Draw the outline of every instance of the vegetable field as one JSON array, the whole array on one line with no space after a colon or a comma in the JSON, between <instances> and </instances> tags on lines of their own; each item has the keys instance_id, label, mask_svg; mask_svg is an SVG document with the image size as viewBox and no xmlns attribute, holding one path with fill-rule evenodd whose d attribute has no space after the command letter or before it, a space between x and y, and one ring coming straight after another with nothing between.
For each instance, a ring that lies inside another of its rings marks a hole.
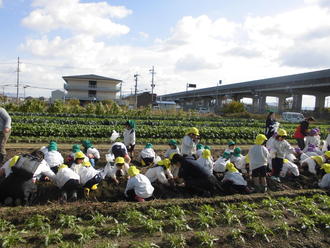
<instances>
[{"instance_id":1,"label":"vegetable field","mask_svg":"<svg viewBox=\"0 0 330 248\"><path fill-rule=\"evenodd\" d=\"M113 129L119 132L123 131L125 122L131 117L127 116L106 116L84 115L62 115L40 114L11 113L13 120L13 129L10 142L26 142L31 143L46 142L52 139L64 143L69 143L78 142L82 139L87 138L93 139L97 143L108 143ZM264 122L251 119L225 119L218 117L193 117L189 118L185 117L165 116L153 116L135 118L137 125L137 142L143 144L148 142L160 144L165 144L169 139L174 138L179 140L184 136L185 132L188 127L197 126L200 130L202 143L224 145L230 140L234 140L239 144L252 144L255 136L259 133L264 132ZM282 125L288 132L291 138L297 124L284 124ZM326 125L318 125L323 135L326 136Z\"/></svg>"},{"instance_id":2,"label":"vegetable field","mask_svg":"<svg viewBox=\"0 0 330 248\"><path fill-rule=\"evenodd\" d=\"M268 195L217 197L212 199L197 199L154 201L143 204L125 203L75 203L63 206L55 205L22 208L3 208L0 214L0 236L2 247L135 247L139 248L158 247L180 248L185 247L329 247L330 207L330 197L318 190L303 190L294 192L279 192Z\"/></svg>"}]
</instances>

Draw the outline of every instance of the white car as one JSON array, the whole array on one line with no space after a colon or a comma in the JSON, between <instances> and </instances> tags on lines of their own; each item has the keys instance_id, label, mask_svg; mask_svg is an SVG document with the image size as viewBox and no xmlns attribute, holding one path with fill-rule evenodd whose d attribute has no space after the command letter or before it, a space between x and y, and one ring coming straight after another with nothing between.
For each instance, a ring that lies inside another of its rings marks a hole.
<instances>
[{"instance_id":1,"label":"white car","mask_svg":"<svg viewBox=\"0 0 330 248\"><path fill-rule=\"evenodd\" d=\"M298 123L302 122L305 118L303 114L295 112L283 112L282 114L282 118L285 122L286 121L293 123Z\"/></svg>"},{"instance_id":2,"label":"white car","mask_svg":"<svg viewBox=\"0 0 330 248\"><path fill-rule=\"evenodd\" d=\"M200 113L210 113L210 110L207 108L199 108L198 111Z\"/></svg>"}]
</instances>

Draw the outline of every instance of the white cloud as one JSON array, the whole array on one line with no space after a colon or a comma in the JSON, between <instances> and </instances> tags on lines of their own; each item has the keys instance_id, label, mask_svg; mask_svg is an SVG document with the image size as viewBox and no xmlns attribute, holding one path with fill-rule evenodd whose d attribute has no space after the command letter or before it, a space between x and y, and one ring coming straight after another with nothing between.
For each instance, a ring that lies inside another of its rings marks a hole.
<instances>
[{"instance_id":1,"label":"white cloud","mask_svg":"<svg viewBox=\"0 0 330 248\"><path fill-rule=\"evenodd\" d=\"M1 8L3 4L3 0L0 0L0 6Z\"/></svg>"},{"instance_id":2,"label":"white cloud","mask_svg":"<svg viewBox=\"0 0 330 248\"><path fill-rule=\"evenodd\" d=\"M149 34L144 32L139 32L139 35L144 39L145 39L149 38Z\"/></svg>"},{"instance_id":3,"label":"white cloud","mask_svg":"<svg viewBox=\"0 0 330 248\"><path fill-rule=\"evenodd\" d=\"M37 8L21 21L23 25L32 29L46 33L54 30L61 29L69 30L75 34L82 33L97 36L106 36L111 37L126 34L130 31L127 26L115 23L110 19L115 18L123 18L132 13L132 11L122 6L112 6L105 2L91 3L82 3L78 0L54 0L50 1L46 0L35 0L32 5Z\"/></svg>"},{"instance_id":4,"label":"white cloud","mask_svg":"<svg viewBox=\"0 0 330 248\"><path fill-rule=\"evenodd\" d=\"M133 84L133 75L137 72L141 75L139 82L139 89L150 88L150 75L149 70L153 64L156 70L156 93L161 94L184 90L187 82L196 83L199 88L213 86L222 78L223 84L303 72L328 66L330 62L330 50L328 46L330 39L330 15L328 9L321 7L320 2L309 3L297 9L271 16L248 16L241 22L233 22L224 18L213 20L206 15L195 17L188 16L180 19L170 32L167 38L161 39L156 39L152 45L145 47L112 44L108 39L102 39L101 35L113 36L108 31L100 30L86 31L91 27L83 28L85 22L78 13L87 6L78 1L58 0L50 1L40 0L34 2L36 9L22 22L28 22L33 29L49 31L61 28L72 30L72 35L65 38L59 35L52 38L46 33L39 38L27 38L21 48L32 55L38 64L46 64L57 65L57 67L40 66L35 72L35 66L27 64L23 71L24 76L34 81L44 80L56 87L62 87L63 83L61 76L66 75L91 73L118 78L124 80L124 89L129 91ZM90 8L97 21L102 20L113 22L109 18L119 17L123 18L130 12L124 7L116 8L104 3L104 12L97 13L100 3L93 3L94 10ZM40 20L32 18L33 13L41 13ZM139 32L138 37L148 38L147 33ZM61 11L57 11L53 2L57 2ZM73 15L67 19L69 13ZM123 34L117 30L116 34ZM77 11L73 10L72 4Z\"/></svg>"}]
</instances>

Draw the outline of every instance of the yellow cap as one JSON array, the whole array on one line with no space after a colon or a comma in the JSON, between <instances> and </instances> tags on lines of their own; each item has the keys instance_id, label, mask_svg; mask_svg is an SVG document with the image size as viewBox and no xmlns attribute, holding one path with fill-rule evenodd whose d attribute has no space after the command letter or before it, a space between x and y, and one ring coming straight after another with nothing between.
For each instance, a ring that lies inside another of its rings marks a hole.
<instances>
[{"instance_id":1,"label":"yellow cap","mask_svg":"<svg viewBox=\"0 0 330 248\"><path fill-rule=\"evenodd\" d=\"M91 165L92 164L88 161L85 161L81 164L86 167L90 167Z\"/></svg>"},{"instance_id":2,"label":"yellow cap","mask_svg":"<svg viewBox=\"0 0 330 248\"><path fill-rule=\"evenodd\" d=\"M98 185L99 184L94 184L91 188L91 190L95 191L96 189L97 191Z\"/></svg>"},{"instance_id":3,"label":"yellow cap","mask_svg":"<svg viewBox=\"0 0 330 248\"><path fill-rule=\"evenodd\" d=\"M172 160L174 156L175 155L179 153L172 153L169 157L170 160Z\"/></svg>"},{"instance_id":4,"label":"yellow cap","mask_svg":"<svg viewBox=\"0 0 330 248\"><path fill-rule=\"evenodd\" d=\"M279 129L278 131L278 135L281 136L287 136L287 131L283 129Z\"/></svg>"},{"instance_id":5,"label":"yellow cap","mask_svg":"<svg viewBox=\"0 0 330 248\"><path fill-rule=\"evenodd\" d=\"M133 177L139 174L140 174L140 170L135 167L137 166L130 166L128 170L128 175L131 177Z\"/></svg>"},{"instance_id":6,"label":"yellow cap","mask_svg":"<svg viewBox=\"0 0 330 248\"><path fill-rule=\"evenodd\" d=\"M326 173L330 173L330 164L328 163L324 163L326 164L323 164L321 168L324 169L324 170Z\"/></svg>"},{"instance_id":7,"label":"yellow cap","mask_svg":"<svg viewBox=\"0 0 330 248\"><path fill-rule=\"evenodd\" d=\"M81 152L76 152L74 156L74 159L84 159L85 157L84 153L80 151Z\"/></svg>"},{"instance_id":8,"label":"yellow cap","mask_svg":"<svg viewBox=\"0 0 330 248\"><path fill-rule=\"evenodd\" d=\"M117 157L115 160L115 164L124 164L125 162L124 158L122 157Z\"/></svg>"},{"instance_id":9,"label":"yellow cap","mask_svg":"<svg viewBox=\"0 0 330 248\"><path fill-rule=\"evenodd\" d=\"M15 156L10 160L9 165L11 167L12 167L16 164L20 157L21 156Z\"/></svg>"},{"instance_id":10,"label":"yellow cap","mask_svg":"<svg viewBox=\"0 0 330 248\"><path fill-rule=\"evenodd\" d=\"M226 166L226 170L228 170L230 172L235 173L233 172L238 172L238 171L233 163L227 163Z\"/></svg>"},{"instance_id":11,"label":"yellow cap","mask_svg":"<svg viewBox=\"0 0 330 248\"><path fill-rule=\"evenodd\" d=\"M326 151L325 154L326 157L330 158L330 151Z\"/></svg>"},{"instance_id":12,"label":"yellow cap","mask_svg":"<svg viewBox=\"0 0 330 248\"><path fill-rule=\"evenodd\" d=\"M160 161L157 163L157 164L161 166L163 166L167 169L171 168L170 167L171 162L170 161L169 159L165 159Z\"/></svg>"},{"instance_id":13,"label":"yellow cap","mask_svg":"<svg viewBox=\"0 0 330 248\"><path fill-rule=\"evenodd\" d=\"M64 169L62 168L67 168L69 167L65 164L61 164L58 169L59 170Z\"/></svg>"},{"instance_id":14,"label":"yellow cap","mask_svg":"<svg viewBox=\"0 0 330 248\"><path fill-rule=\"evenodd\" d=\"M205 149L204 151L203 149L202 156L203 158L207 159L211 157L211 151L207 149Z\"/></svg>"},{"instance_id":15,"label":"yellow cap","mask_svg":"<svg viewBox=\"0 0 330 248\"><path fill-rule=\"evenodd\" d=\"M321 156L311 156L311 157L320 167L324 162L324 158Z\"/></svg>"},{"instance_id":16,"label":"yellow cap","mask_svg":"<svg viewBox=\"0 0 330 248\"><path fill-rule=\"evenodd\" d=\"M262 145L264 142L265 140L266 142L267 138L264 134L259 134L256 136L255 143L255 144L260 145Z\"/></svg>"},{"instance_id":17,"label":"yellow cap","mask_svg":"<svg viewBox=\"0 0 330 248\"><path fill-rule=\"evenodd\" d=\"M193 127L189 129L187 133L188 134L193 134L199 136L199 130L195 127Z\"/></svg>"},{"instance_id":18,"label":"yellow cap","mask_svg":"<svg viewBox=\"0 0 330 248\"><path fill-rule=\"evenodd\" d=\"M283 162L284 163L288 163L290 161L288 159L284 159Z\"/></svg>"}]
</instances>

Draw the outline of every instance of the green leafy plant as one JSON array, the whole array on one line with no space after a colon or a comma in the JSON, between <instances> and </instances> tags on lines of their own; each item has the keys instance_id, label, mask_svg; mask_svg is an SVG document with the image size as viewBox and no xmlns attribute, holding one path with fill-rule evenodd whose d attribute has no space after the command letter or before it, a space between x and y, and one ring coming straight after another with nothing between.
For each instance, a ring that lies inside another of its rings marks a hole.
<instances>
[{"instance_id":1,"label":"green leafy plant","mask_svg":"<svg viewBox=\"0 0 330 248\"><path fill-rule=\"evenodd\" d=\"M199 227L203 228L207 228L207 229L211 227L211 226L215 226L216 225L215 218L212 217L214 216L206 215L203 213L198 213L198 220L197 220Z\"/></svg>"},{"instance_id":2,"label":"green leafy plant","mask_svg":"<svg viewBox=\"0 0 330 248\"><path fill-rule=\"evenodd\" d=\"M201 247L206 247L210 248L214 246L214 242L218 240L216 237L207 232L203 231L199 232L197 232L195 233L195 237L197 241Z\"/></svg>"},{"instance_id":3,"label":"green leafy plant","mask_svg":"<svg viewBox=\"0 0 330 248\"><path fill-rule=\"evenodd\" d=\"M236 223L240 225L241 225L240 219L238 217L230 208L226 208L228 209L225 209L225 211L222 216L224 218L222 218L227 224L232 225Z\"/></svg>"},{"instance_id":4,"label":"green leafy plant","mask_svg":"<svg viewBox=\"0 0 330 248\"><path fill-rule=\"evenodd\" d=\"M61 227L68 228L74 228L76 227L78 222L81 222L81 219L77 217L72 215L60 214L59 217L58 222Z\"/></svg>"},{"instance_id":5,"label":"green leafy plant","mask_svg":"<svg viewBox=\"0 0 330 248\"><path fill-rule=\"evenodd\" d=\"M256 212L248 210L246 210L242 212L242 216L244 221L246 222L244 223L249 223L253 222L260 221L260 217L256 214Z\"/></svg>"},{"instance_id":6,"label":"green leafy plant","mask_svg":"<svg viewBox=\"0 0 330 248\"><path fill-rule=\"evenodd\" d=\"M124 217L127 222L131 224L141 224L148 218L140 212L134 209L131 210L129 210L124 213Z\"/></svg>"},{"instance_id":7,"label":"green leafy plant","mask_svg":"<svg viewBox=\"0 0 330 248\"><path fill-rule=\"evenodd\" d=\"M169 248L184 248L186 245L186 240L182 234L178 235L170 234L165 236L164 240Z\"/></svg>"},{"instance_id":8,"label":"green leafy plant","mask_svg":"<svg viewBox=\"0 0 330 248\"><path fill-rule=\"evenodd\" d=\"M185 219L179 219L175 217L171 217L168 222L171 227L173 227L175 232L182 231L188 231L193 229L190 227Z\"/></svg>"},{"instance_id":9,"label":"green leafy plant","mask_svg":"<svg viewBox=\"0 0 330 248\"><path fill-rule=\"evenodd\" d=\"M78 243L72 242L62 241L61 243L57 244L57 247L60 248L81 248L81 245L77 244Z\"/></svg>"},{"instance_id":10,"label":"green leafy plant","mask_svg":"<svg viewBox=\"0 0 330 248\"><path fill-rule=\"evenodd\" d=\"M164 219L165 216L166 218L166 213L165 211L160 209L150 208L149 210L148 208L148 212L147 210L149 216L153 219L159 220Z\"/></svg>"},{"instance_id":11,"label":"green leafy plant","mask_svg":"<svg viewBox=\"0 0 330 248\"><path fill-rule=\"evenodd\" d=\"M168 207L167 211L169 215L170 216L183 219L185 218L185 214L186 214L185 210L184 210L179 206L176 205Z\"/></svg>"},{"instance_id":12,"label":"green leafy plant","mask_svg":"<svg viewBox=\"0 0 330 248\"><path fill-rule=\"evenodd\" d=\"M278 208L279 204L279 202L275 199L269 197L269 198L262 200L262 206L268 209L273 209L271 210Z\"/></svg>"},{"instance_id":13,"label":"green leafy plant","mask_svg":"<svg viewBox=\"0 0 330 248\"><path fill-rule=\"evenodd\" d=\"M277 220L282 219L284 218L283 211L279 209L275 210L271 209L270 208L269 213L271 216L273 220Z\"/></svg>"},{"instance_id":14,"label":"green leafy plant","mask_svg":"<svg viewBox=\"0 0 330 248\"><path fill-rule=\"evenodd\" d=\"M2 247L5 248L10 247L14 247L22 243L26 243L26 240L21 236L27 233L24 229L20 231L16 230L15 228L11 228L6 234L3 234L0 236L2 241Z\"/></svg>"},{"instance_id":15,"label":"green leafy plant","mask_svg":"<svg viewBox=\"0 0 330 248\"><path fill-rule=\"evenodd\" d=\"M284 233L287 239L288 237L289 239L289 233L293 231L297 231L297 229L295 227L288 225L288 223L284 221L283 223L282 220L278 226L276 226L275 230L279 233L283 234Z\"/></svg>"},{"instance_id":16,"label":"green leafy plant","mask_svg":"<svg viewBox=\"0 0 330 248\"><path fill-rule=\"evenodd\" d=\"M269 235L273 235L274 234L272 230L264 225L264 224L259 221L253 221L255 222L251 222L246 225L247 231L247 232L251 233L252 237L258 236L262 237L268 242L270 242Z\"/></svg>"},{"instance_id":17,"label":"green leafy plant","mask_svg":"<svg viewBox=\"0 0 330 248\"><path fill-rule=\"evenodd\" d=\"M116 243L108 242L103 242L105 243L98 244L94 247L96 248L117 248L120 246Z\"/></svg>"},{"instance_id":18,"label":"green leafy plant","mask_svg":"<svg viewBox=\"0 0 330 248\"><path fill-rule=\"evenodd\" d=\"M51 244L57 244L61 242L63 237L62 233L61 233L60 229L53 230L49 227L47 228L42 230L42 233L41 233L44 240L44 243L46 247L50 245Z\"/></svg>"},{"instance_id":19,"label":"green leafy plant","mask_svg":"<svg viewBox=\"0 0 330 248\"><path fill-rule=\"evenodd\" d=\"M114 218L115 224L108 230L108 234L110 235L117 236L115 237L123 236L127 234L129 230L128 225L127 223L120 223L115 219Z\"/></svg>"},{"instance_id":20,"label":"green leafy plant","mask_svg":"<svg viewBox=\"0 0 330 248\"><path fill-rule=\"evenodd\" d=\"M2 219L0 219L0 232L3 232L8 230L14 228L14 224L13 226L9 221Z\"/></svg>"},{"instance_id":21,"label":"green leafy plant","mask_svg":"<svg viewBox=\"0 0 330 248\"><path fill-rule=\"evenodd\" d=\"M42 229L40 230L46 229L50 227L49 222L49 218L46 217L38 214L29 218L26 223L27 227L33 229Z\"/></svg>"},{"instance_id":22,"label":"green leafy plant","mask_svg":"<svg viewBox=\"0 0 330 248\"><path fill-rule=\"evenodd\" d=\"M206 205L202 205L200 208L200 213L204 214L205 215L214 216L216 212L215 213L215 208L211 207L213 206L208 205L204 204Z\"/></svg>"},{"instance_id":23,"label":"green leafy plant","mask_svg":"<svg viewBox=\"0 0 330 248\"><path fill-rule=\"evenodd\" d=\"M298 219L298 223L300 227L301 230L307 231L312 230L316 232L316 228L315 224L316 224L314 220L311 218L307 216L303 216Z\"/></svg>"},{"instance_id":24,"label":"green leafy plant","mask_svg":"<svg viewBox=\"0 0 330 248\"><path fill-rule=\"evenodd\" d=\"M91 218L90 222L92 225L99 226L104 226L108 221L112 220L112 217L105 216L102 214L97 212L97 213L91 216Z\"/></svg>"},{"instance_id":25,"label":"green leafy plant","mask_svg":"<svg viewBox=\"0 0 330 248\"><path fill-rule=\"evenodd\" d=\"M164 223L161 221L150 219L148 219L143 222L143 226L148 233L150 234L154 234L154 233L158 232L162 233L163 229L163 227Z\"/></svg>"},{"instance_id":26,"label":"green leafy plant","mask_svg":"<svg viewBox=\"0 0 330 248\"><path fill-rule=\"evenodd\" d=\"M95 237L99 236L96 233L96 228L94 226L90 226L86 227L77 226L76 229L76 233L78 236L78 241L81 243L86 243L84 242L88 241L94 237Z\"/></svg>"},{"instance_id":27,"label":"green leafy plant","mask_svg":"<svg viewBox=\"0 0 330 248\"><path fill-rule=\"evenodd\" d=\"M245 241L242 230L234 228L235 229L232 229L230 234L230 238L235 241L238 240L242 242L243 243L245 243Z\"/></svg>"}]
</instances>

